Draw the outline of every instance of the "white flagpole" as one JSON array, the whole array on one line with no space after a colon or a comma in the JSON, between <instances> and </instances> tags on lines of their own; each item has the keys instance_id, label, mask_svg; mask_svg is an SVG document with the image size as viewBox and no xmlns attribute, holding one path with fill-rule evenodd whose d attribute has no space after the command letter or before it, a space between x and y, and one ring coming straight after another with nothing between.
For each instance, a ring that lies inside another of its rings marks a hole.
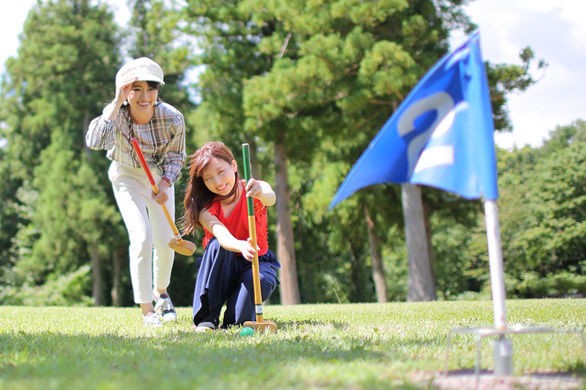
<instances>
[{"instance_id":1,"label":"white flagpole","mask_svg":"<svg viewBox=\"0 0 586 390\"><path fill-rule=\"evenodd\" d=\"M503 264L498 215L498 211L496 201L492 200L485 200L485 219L487 235L490 275L492 296L494 315L494 324L497 330L504 330L506 326L505 293Z\"/></svg>"},{"instance_id":2,"label":"white flagpole","mask_svg":"<svg viewBox=\"0 0 586 390\"><path fill-rule=\"evenodd\" d=\"M495 200L485 200L485 219L487 234L491 287L494 316L494 324L497 331L505 331L507 327L506 322L505 296L504 273L497 204ZM512 375L513 368L512 367L512 343L504 336L504 332L495 342L494 347L494 371L495 375Z\"/></svg>"}]
</instances>

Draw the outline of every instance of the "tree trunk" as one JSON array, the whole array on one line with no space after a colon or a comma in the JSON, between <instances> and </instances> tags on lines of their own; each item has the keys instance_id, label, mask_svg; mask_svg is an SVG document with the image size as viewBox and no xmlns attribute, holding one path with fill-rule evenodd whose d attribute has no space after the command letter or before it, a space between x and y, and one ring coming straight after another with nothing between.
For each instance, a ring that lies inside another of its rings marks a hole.
<instances>
[{"instance_id":1,"label":"tree trunk","mask_svg":"<svg viewBox=\"0 0 586 390\"><path fill-rule=\"evenodd\" d=\"M367 226L367 232L371 256L372 268L372 275L378 303L387 303L387 292L384 269L383 265L381 252L380 248L379 239L376 233L374 221L371 218L367 207L364 207L366 224Z\"/></svg>"},{"instance_id":2,"label":"tree trunk","mask_svg":"<svg viewBox=\"0 0 586 390\"><path fill-rule=\"evenodd\" d=\"M409 276L407 301L428 301L436 299L435 288L431 266L429 245L425 227L424 216L420 187L410 184L401 184L403 211L405 223L406 239L408 254L408 262L409 266L408 271Z\"/></svg>"},{"instance_id":3,"label":"tree trunk","mask_svg":"<svg viewBox=\"0 0 586 390\"><path fill-rule=\"evenodd\" d=\"M349 296L350 302L365 302L365 280L363 271L365 267L364 264L365 262L362 256L357 256L356 250L350 241L349 245L350 249L349 251L348 262L350 266L350 281Z\"/></svg>"},{"instance_id":4,"label":"tree trunk","mask_svg":"<svg viewBox=\"0 0 586 390\"><path fill-rule=\"evenodd\" d=\"M435 255L432 244L432 234L430 221L429 214L429 209L428 204L423 202L423 216L425 227L427 241L428 255L430 265L430 269L432 281L435 290L436 285L435 262Z\"/></svg>"},{"instance_id":5,"label":"tree trunk","mask_svg":"<svg viewBox=\"0 0 586 390\"><path fill-rule=\"evenodd\" d=\"M92 295L94 302L94 306L104 306L103 289L103 279L102 272L100 264L100 259L98 250L98 246L96 242L92 242L89 249L90 251L90 255L92 271Z\"/></svg>"},{"instance_id":6,"label":"tree trunk","mask_svg":"<svg viewBox=\"0 0 586 390\"><path fill-rule=\"evenodd\" d=\"M111 290L112 307L113 306L119 307L123 305L122 292L122 271L123 257L125 252L123 247L118 247L114 250L113 257L112 287Z\"/></svg>"},{"instance_id":7,"label":"tree trunk","mask_svg":"<svg viewBox=\"0 0 586 390\"><path fill-rule=\"evenodd\" d=\"M280 280L281 304L286 305L298 304L301 303L298 283L298 279L294 246L294 238L291 220L290 201L290 196L288 182L287 157L283 134L279 134L274 150L275 155L276 175L276 186L275 190L277 197L277 226L276 230L277 234L277 244L278 250L277 255L281 264L280 275Z\"/></svg>"}]
</instances>

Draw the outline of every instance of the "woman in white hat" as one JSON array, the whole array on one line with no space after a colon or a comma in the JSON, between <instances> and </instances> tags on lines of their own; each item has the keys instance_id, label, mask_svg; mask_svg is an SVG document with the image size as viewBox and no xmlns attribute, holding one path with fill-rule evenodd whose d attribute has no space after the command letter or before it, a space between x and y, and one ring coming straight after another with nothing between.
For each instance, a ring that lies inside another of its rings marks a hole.
<instances>
[{"instance_id":1,"label":"woman in white hat","mask_svg":"<svg viewBox=\"0 0 586 390\"><path fill-rule=\"evenodd\" d=\"M116 74L116 92L114 100L104 108L102 114L91 122L86 137L86 144L94 150L107 150L107 157L112 161L108 173L116 200L127 229L130 243L129 247L130 271L135 303L140 304L144 325L159 326L165 321L176 321L177 315L167 289L169 285L175 252L167 245L174 236L160 204L165 204L171 216L175 216L174 183L179 177L186 157L185 146L185 122L182 113L172 106L159 100L159 92L164 76L161 67L149 58L143 57L127 62ZM159 194L154 194L150 184L131 145L130 138L137 138L159 188Z\"/></svg>"}]
</instances>

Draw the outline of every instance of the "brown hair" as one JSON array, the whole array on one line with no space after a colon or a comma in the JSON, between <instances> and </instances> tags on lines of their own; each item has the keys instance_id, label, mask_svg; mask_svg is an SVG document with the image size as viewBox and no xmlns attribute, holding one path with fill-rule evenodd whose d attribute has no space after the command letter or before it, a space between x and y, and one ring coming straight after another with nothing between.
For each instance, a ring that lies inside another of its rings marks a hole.
<instances>
[{"instance_id":1,"label":"brown hair","mask_svg":"<svg viewBox=\"0 0 586 390\"><path fill-rule=\"evenodd\" d=\"M210 162L212 158L221 159L231 164L234 159L232 152L221 141L213 141L207 143L200 148L191 156L189 162L189 178L184 199L184 208L185 212L183 220L183 233L186 234L192 233L199 225L198 221L200 212L210 207L213 201L227 199L233 196L238 189L239 177L238 172L235 172L235 184L233 189L225 196L219 197L207 188L202 177L203 171Z\"/></svg>"},{"instance_id":2,"label":"brown hair","mask_svg":"<svg viewBox=\"0 0 586 390\"><path fill-rule=\"evenodd\" d=\"M161 89L161 84L159 82L153 81L147 80L149 81L146 81L148 86L151 88L159 90Z\"/></svg>"}]
</instances>

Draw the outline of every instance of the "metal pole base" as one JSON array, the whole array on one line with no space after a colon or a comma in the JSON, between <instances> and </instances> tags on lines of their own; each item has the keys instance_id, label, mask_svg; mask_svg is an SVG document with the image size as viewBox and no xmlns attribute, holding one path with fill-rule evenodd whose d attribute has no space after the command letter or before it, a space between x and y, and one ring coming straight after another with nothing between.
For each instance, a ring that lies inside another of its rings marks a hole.
<instances>
[{"instance_id":1,"label":"metal pole base","mask_svg":"<svg viewBox=\"0 0 586 390\"><path fill-rule=\"evenodd\" d=\"M494 375L499 376L509 376L513 375L513 350L511 340L504 337L505 336L499 336L494 342Z\"/></svg>"}]
</instances>

